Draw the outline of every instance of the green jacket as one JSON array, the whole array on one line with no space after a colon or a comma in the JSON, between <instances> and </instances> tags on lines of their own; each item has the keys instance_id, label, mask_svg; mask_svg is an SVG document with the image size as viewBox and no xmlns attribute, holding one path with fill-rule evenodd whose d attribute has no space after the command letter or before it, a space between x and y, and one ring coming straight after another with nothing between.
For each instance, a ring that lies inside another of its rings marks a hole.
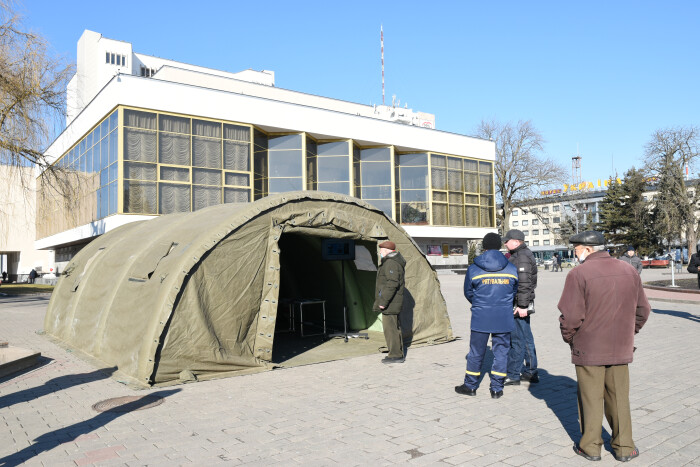
<instances>
[{"instance_id":1,"label":"green jacket","mask_svg":"<svg viewBox=\"0 0 700 467\"><path fill-rule=\"evenodd\" d=\"M383 258L377 273L373 311L380 313L392 315L396 315L400 313L402 308L404 288L405 284L405 266L406 262L399 252L393 252ZM385 306L383 310L378 307Z\"/></svg>"}]
</instances>

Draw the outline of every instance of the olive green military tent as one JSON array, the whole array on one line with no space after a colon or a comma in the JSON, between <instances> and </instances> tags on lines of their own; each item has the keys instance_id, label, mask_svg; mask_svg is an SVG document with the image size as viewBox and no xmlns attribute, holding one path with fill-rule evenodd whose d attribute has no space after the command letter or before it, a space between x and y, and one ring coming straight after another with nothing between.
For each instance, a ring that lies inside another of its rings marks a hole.
<instances>
[{"instance_id":1,"label":"olive green military tent","mask_svg":"<svg viewBox=\"0 0 700 467\"><path fill-rule=\"evenodd\" d=\"M249 204L223 204L193 212L161 216L151 220L129 223L97 238L80 251L67 266L54 291L45 317L45 332L66 345L117 369L115 377L140 386L178 382L185 374L205 378L247 373L273 368L272 357L276 325L287 324L277 316L285 310L280 300L316 297L325 298L329 323L342 318L341 279L344 275L349 327L356 330L381 330L381 319L372 310L378 240L391 239L406 260L406 292L402 317L405 339L413 345L440 343L453 340L450 322L436 275L424 255L404 230L379 210L359 199L329 193L304 191L270 196ZM321 243L323 238L354 239L358 255L355 261L324 261L321 256Z\"/></svg>"}]
</instances>

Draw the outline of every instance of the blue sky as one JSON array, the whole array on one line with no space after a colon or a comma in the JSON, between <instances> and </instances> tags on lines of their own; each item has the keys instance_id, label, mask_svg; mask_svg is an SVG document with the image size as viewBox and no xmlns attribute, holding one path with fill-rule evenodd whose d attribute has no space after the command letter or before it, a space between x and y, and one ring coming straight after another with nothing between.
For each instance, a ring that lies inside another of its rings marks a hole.
<instances>
[{"instance_id":1,"label":"blue sky","mask_svg":"<svg viewBox=\"0 0 700 467\"><path fill-rule=\"evenodd\" d=\"M336 2L290 1L245 2L223 1L180 2L132 1L107 2L27 0L19 6L28 27L46 36L55 52L75 61L76 43L85 28L98 32L107 37L131 42L137 52L233 72L249 68L275 70L277 87L362 103L381 103L380 24L384 27L386 95L390 103L392 94L415 110L436 114L437 129L471 135L482 118L506 121L530 120L546 139L545 153L561 162L570 177L571 158L578 150L582 158L582 179L595 181L640 165L645 146L655 130L673 126L700 125L700 27L700 1L475 2L469 1Z\"/></svg>"}]
</instances>

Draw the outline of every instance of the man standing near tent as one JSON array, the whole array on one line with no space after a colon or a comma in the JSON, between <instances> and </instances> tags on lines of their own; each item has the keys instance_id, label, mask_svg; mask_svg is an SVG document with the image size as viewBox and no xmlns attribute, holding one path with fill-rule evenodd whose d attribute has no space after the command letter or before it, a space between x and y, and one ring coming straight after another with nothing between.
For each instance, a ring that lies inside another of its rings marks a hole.
<instances>
[{"instance_id":1,"label":"man standing near tent","mask_svg":"<svg viewBox=\"0 0 700 467\"><path fill-rule=\"evenodd\" d=\"M599 461L603 442L601 435L602 418L604 414L611 428L611 445L615 459L624 463L640 455L632 437L632 426L629 399L629 375L628 364L633 361L634 337L647 321L651 310L638 272L612 257L604 248L605 239L602 233L595 231L584 231L569 238L581 263L568 274L558 307L561 313L559 320L562 337L570 346L572 362L575 366L578 383L578 402L581 439L574 447L575 453L591 461Z\"/></svg>"},{"instance_id":2,"label":"man standing near tent","mask_svg":"<svg viewBox=\"0 0 700 467\"><path fill-rule=\"evenodd\" d=\"M403 339L400 324L400 313L402 309L405 280L405 260L396 249L395 242L385 241L378 245L382 260L377 272L373 312L382 313L382 322L385 339L389 351L387 357L383 358L382 363L404 363L404 356Z\"/></svg>"},{"instance_id":3,"label":"man standing near tent","mask_svg":"<svg viewBox=\"0 0 700 467\"><path fill-rule=\"evenodd\" d=\"M491 397L497 399L503 395L503 388L506 375L511 332L514 328L514 321L512 316L513 302L518 285L517 272L515 266L511 264L499 250L501 246L501 237L495 233L487 233L482 241L483 253L474 259L467 271L464 284L464 293L471 305L471 331L469 352L467 356L467 365L464 384L455 387L456 392L464 395L475 396L479 383L481 368L489 337L491 337L494 359L490 374L490 387Z\"/></svg>"}]
</instances>

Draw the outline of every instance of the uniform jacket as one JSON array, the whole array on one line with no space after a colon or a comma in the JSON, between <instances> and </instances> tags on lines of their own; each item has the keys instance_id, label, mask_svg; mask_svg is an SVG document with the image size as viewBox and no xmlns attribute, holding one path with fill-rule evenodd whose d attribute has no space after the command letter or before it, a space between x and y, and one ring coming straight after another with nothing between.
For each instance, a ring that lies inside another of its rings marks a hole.
<instances>
[{"instance_id":1,"label":"uniform jacket","mask_svg":"<svg viewBox=\"0 0 700 467\"><path fill-rule=\"evenodd\" d=\"M377 273L373 311L379 313L396 315L401 312L405 285L405 266L406 262L399 252L392 252L383 258ZM385 306L384 310L380 309L379 306Z\"/></svg>"},{"instance_id":2,"label":"uniform jacket","mask_svg":"<svg viewBox=\"0 0 700 467\"><path fill-rule=\"evenodd\" d=\"M472 306L471 330L489 333L503 333L510 332L514 329L513 306L515 295L518 288L518 278L515 266L509 262L502 253L496 250L487 250L481 255L475 258L474 263L468 267L465 279L464 288L465 296Z\"/></svg>"},{"instance_id":3,"label":"uniform jacket","mask_svg":"<svg viewBox=\"0 0 700 467\"><path fill-rule=\"evenodd\" d=\"M605 251L591 253L585 261L568 273L562 295L558 305L561 315L559 319L562 338L571 345L572 362L576 365L592 366L626 364L633 361L634 337L646 322L650 313L650 306L643 289L639 274L633 269L612 257Z\"/></svg>"},{"instance_id":4,"label":"uniform jacket","mask_svg":"<svg viewBox=\"0 0 700 467\"><path fill-rule=\"evenodd\" d=\"M635 255L631 257L626 254L623 254L619 259L624 262L631 265L631 266L636 267L635 268L639 274L641 274L643 267L641 259L635 254Z\"/></svg>"},{"instance_id":5,"label":"uniform jacket","mask_svg":"<svg viewBox=\"0 0 700 467\"><path fill-rule=\"evenodd\" d=\"M518 289L515 304L521 308L528 308L529 304L535 300L535 289L537 285L537 265L533 254L524 243L511 252L509 260L517 268L518 282Z\"/></svg>"}]
</instances>

